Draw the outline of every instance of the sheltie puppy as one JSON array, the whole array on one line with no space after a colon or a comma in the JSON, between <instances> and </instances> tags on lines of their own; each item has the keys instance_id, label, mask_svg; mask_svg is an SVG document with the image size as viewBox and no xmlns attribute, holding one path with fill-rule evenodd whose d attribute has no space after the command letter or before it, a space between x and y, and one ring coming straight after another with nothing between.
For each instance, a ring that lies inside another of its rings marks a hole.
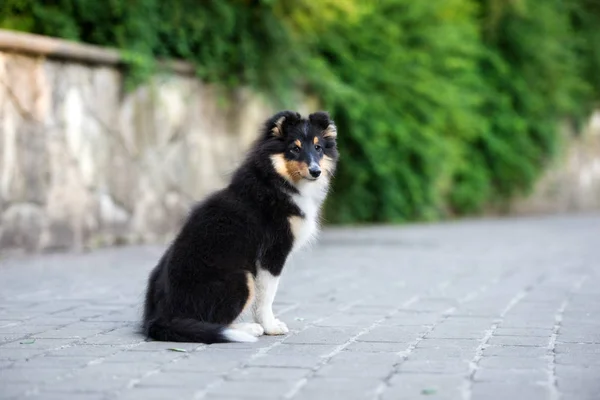
<instances>
[{"instance_id":1,"label":"sheltie puppy","mask_svg":"<svg viewBox=\"0 0 600 400\"><path fill-rule=\"evenodd\" d=\"M234 173L228 186L212 194L193 208L178 234L150 274L146 292L142 329L146 337L160 341L213 343L226 342L254 342L260 334L281 335L289 332L286 324L275 318L272 307L282 270L290 254L302 248L314 238L319 228L320 211L334 174L338 158L336 140L337 128L327 112L316 112L305 118L293 111L281 111L267 120L258 139L239 168ZM251 307L254 323L233 323L240 314Z\"/></svg>"}]
</instances>

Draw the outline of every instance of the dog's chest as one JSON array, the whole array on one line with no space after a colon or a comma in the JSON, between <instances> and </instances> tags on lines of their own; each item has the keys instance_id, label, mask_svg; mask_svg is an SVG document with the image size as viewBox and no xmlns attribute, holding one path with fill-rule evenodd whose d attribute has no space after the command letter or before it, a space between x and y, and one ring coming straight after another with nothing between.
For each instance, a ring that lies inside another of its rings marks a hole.
<instances>
[{"instance_id":1,"label":"dog's chest","mask_svg":"<svg viewBox=\"0 0 600 400\"><path fill-rule=\"evenodd\" d=\"M304 217L293 216L289 218L290 225L294 240L292 250L294 252L309 244L316 236L318 232L319 226L318 220L319 216L319 211L321 204L321 199L310 196L294 195L293 199L296 204L304 214Z\"/></svg>"}]
</instances>

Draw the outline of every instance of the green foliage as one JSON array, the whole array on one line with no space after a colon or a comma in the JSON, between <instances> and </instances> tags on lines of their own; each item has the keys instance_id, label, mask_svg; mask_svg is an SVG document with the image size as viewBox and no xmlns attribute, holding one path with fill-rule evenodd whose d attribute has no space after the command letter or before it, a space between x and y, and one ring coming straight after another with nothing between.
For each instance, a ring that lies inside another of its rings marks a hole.
<instances>
[{"instance_id":1,"label":"green foliage","mask_svg":"<svg viewBox=\"0 0 600 400\"><path fill-rule=\"evenodd\" d=\"M354 96L343 92L319 89L330 109L346 111L335 115L349 135L341 141L341 154L345 156L327 210L328 218L336 222L357 222L411 220L477 212L487 205L502 206L512 196L529 191L557 149L558 123L562 117L585 117L591 95L589 83L598 77L591 72L597 64L598 49L593 46L599 13L590 13L591 4L576 5L558 0L526 0L507 2L497 0L412 2L403 0L380 0L377 8L353 25L343 21L321 34L315 45L329 70L328 79L335 77L348 87ZM574 17L584 21L578 29L573 23ZM587 79L581 79L582 70L588 71Z\"/></svg>"},{"instance_id":2,"label":"green foliage","mask_svg":"<svg viewBox=\"0 0 600 400\"><path fill-rule=\"evenodd\" d=\"M295 75L296 53L283 23L273 14L271 1L178 0L173 2L161 0L107 0L103 1L81 0L3 0L0 16L0 28L17 29L89 43L122 49L133 83L138 83L155 70L153 63L156 57L184 59L196 64L199 77L209 82L216 82L232 87L243 84L271 91L282 97L289 91Z\"/></svg>"},{"instance_id":3,"label":"green foliage","mask_svg":"<svg viewBox=\"0 0 600 400\"><path fill-rule=\"evenodd\" d=\"M430 219L436 217L450 188L453 173L465 155L465 142L479 135L485 122L478 112L484 82L477 73L477 60L480 52L477 27L473 17L475 10L470 2L461 0L416 2L400 0L384 0L376 8L366 12L354 24L340 19L314 43L327 68L331 70L326 81L316 82L316 93L324 93L325 108L332 109L340 128L340 151L343 157L336 180L336 186L327 210L327 218L339 222L366 221L399 221L411 219ZM348 90L342 91L328 88L333 77Z\"/></svg>"},{"instance_id":4,"label":"green foliage","mask_svg":"<svg viewBox=\"0 0 600 400\"><path fill-rule=\"evenodd\" d=\"M501 206L508 198L529 191L558 147L558 121L563 118L582 118L600 97L600 4L595 0L384 0L370 1L348 0L176 0L107 0L103 2L86 0L3 0L0 4L0 27L33 32L121 49L126 60L130 87L140 83L156 71L155 58L179 58L193 62L201 79L231 87L249 85L267 94L280 107L293 108L292 95L299 87L316 95L338 122L341 159L333 190L326 207L326 220L337 223L399 221L428 219L479 212L484 206Z\"/></svg>"},{"instance_id":5,"label":"green foliage","mask_svg":"<svg viewBox=\"0 0 600 400\"><path fill-rule=\"evenodd\" d=\"M567 116L581 116L581 99L587 96L589 87L580 77L580 59L576 56L577 39L570 22L570 10L563 1L557 0L520 1L513 4L506 3L503 10L493 10L501 15L491 15L490 0L481 0L484 21L493 21L492 25L484 26L483 39L486 51L480 62L480 72L486 81L487 96L481 112L487 116L489 125L483 135L472 143L473 153L483 154L494 191L493 196L502 200L530 189L555 151L558 137L557 132L559 118Z\"/></svg>"}]
</instances>

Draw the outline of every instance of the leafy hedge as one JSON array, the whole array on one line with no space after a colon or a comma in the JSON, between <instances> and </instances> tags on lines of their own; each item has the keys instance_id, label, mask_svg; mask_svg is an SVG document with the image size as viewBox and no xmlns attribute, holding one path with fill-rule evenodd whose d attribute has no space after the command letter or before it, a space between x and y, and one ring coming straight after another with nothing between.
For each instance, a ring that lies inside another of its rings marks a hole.
<instances>
[{"instance_id":1,"label":"leafy hedge","mask_svg":"<svg viewBox=\"0 0 600 400\"><path fill-rule=\"evenodd\" d=\"M327 205L327 220L339 223L397 221L434 218L478 212L484 207L503 205L508 198L530 189L559 145L557 129L559 119L583 117L600 97L600 4L594 0L430 0L426 1L396 0L361 1L357 0L203 0L107 0L103 2L75 0L5 0L0 3L0 27L26 31L121 48L130 62L133 85L153 71L155 57L183 58L195 63L200 78L230 87L244 84L265 91L279 107L294 107L288 95L299 87L316 94L338 122L342 158L334 189Z\"/></svg>"}]
</instances>

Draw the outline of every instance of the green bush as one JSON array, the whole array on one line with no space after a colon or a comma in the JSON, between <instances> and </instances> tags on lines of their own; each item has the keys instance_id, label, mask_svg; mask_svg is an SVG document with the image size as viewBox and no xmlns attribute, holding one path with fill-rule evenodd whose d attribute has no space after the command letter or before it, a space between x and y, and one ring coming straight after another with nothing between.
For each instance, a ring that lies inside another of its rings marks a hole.
<instances>
[{"instance_id":1,"label":"green bush","mask_svg":"<svg viewBox=\"0 0 600 400\"><path fill-rule=\"evenodd\" d=\"M483 82L476 69L480 51L474 6L469 2L461 0L432 0L425 2L399 1L379 1L377 7L365 11L353 23L339 18L319 35L306 35L315 39L310 47L317 50L317 56L323 59L321 63L328 71L323 80L314 80L314 90L323 97L327 109L332 110L339 125L342 160L327 213L328 219L340 222L371 221L399 221L411 219L430 219L437 216L451 187L452 175L465 157L465 142L479 135L485 121L477 112L482 100ZM334 86L343 86L346 90L336 90Z\"/></svg>"},{"instance_id":2,"label":"green bush","mask_svg":"<svg viewBox=\"0 0 600 400\"><path fill-rule=\"evenodd\" d=\"M157 0L46 0L42 2L34 0L3 0L0 4L0 28L15 29L121 49L131 71L130 77L133 85L148 77L155 69L153 64L156 57L185 59L195 64L199 77L206 81L224 84L229 87L245 84L275 92L281 98L293 84L295 52L283 22L274 16L270 1L179 0L175 1Z\"/></svg>"},{"instance_id":3,"label":"green bush","mask_svg":"<svg viewBox=\"0 0 600 400\"><path fill-rule=\"evenodd\" d=\"M430 0L426 1L396 0L361 1L357 0L207 0L203 1L113 0L98 2L86 0L4 0L0 5L0 27L28 31L122 49L129 66L130 84L137 84L155 70L154 58L182 58L195 64L200 78L229 87L249 85L267 94L279 108L294 108L290 95L299 88L317 95L339 124L341 160L335 183L326 207L327 221L339 223L384 222L431 219L479 212L485 206L501 207L511 197L529 191L559 146L557 129L560 119L584 117L600 97L600 7L595 0Z\"/></svg>"}]
</instances>

